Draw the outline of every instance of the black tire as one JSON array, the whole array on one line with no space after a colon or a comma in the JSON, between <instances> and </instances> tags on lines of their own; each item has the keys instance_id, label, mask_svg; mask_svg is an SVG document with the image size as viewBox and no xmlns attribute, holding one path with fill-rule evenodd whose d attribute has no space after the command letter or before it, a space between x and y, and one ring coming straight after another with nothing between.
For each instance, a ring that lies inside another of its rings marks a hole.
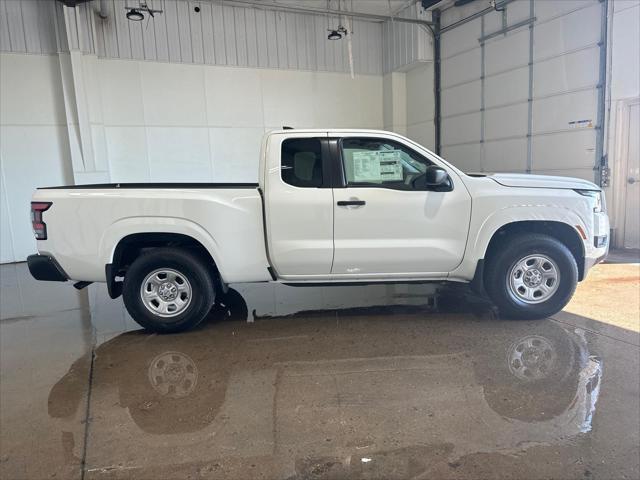
<instances>
[{"instance_id":1,"label":"black tire","mask_svg":"<svg viewBox=\"0 0 640 480\"><path fill-rule=\"evenodd\" d=\"M524 319L538 319L550 316L560 311L570 300L576 288L578 277L578 269L575 259L569 249L557 239L543 234L522 234L509 237L502 242L487 262L484 279L485 283L485 288L490 298L498 308L501 314L509 318ZM554 293L547 299L538 303L528 303L522 300L515 295L509 285L512 268L520 260L528 255L545 255L555 263L559 272L559 280Z\"/></svg>"},{"instance_id":2,"label":"black tire","mask_svg":"<svg viewBox=\"0 0 640 480\"><path fill-rule=\"evenodd\" d=\"M173 333L187 330L195 327L206 317L215 301L215 289L209 266L204 259L182 249L162 247L151 250L137 258L126 272L123 289L123 297L125 306L134 320L143 327L148 330L159 333ZM169 269L179 272L186 280L190 288L190 297L186 296L189 300L184 310L176 313L168 313L171 317L167 318L153 312L144 304L141 294L142 285L148 275L159 269Z\"/></svg>"}]
</instances>

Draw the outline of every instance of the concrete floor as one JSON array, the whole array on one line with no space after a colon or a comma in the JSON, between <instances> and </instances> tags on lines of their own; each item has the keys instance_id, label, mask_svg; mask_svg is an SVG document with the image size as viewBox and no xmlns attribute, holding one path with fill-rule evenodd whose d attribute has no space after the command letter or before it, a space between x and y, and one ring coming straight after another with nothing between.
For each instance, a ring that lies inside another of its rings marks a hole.
<instances>
[{"instance_id":1,"label":"concrete floor","mask_svg":"<svg viewBox=\"0 0 640 480\"><path fill-rule=\"evenodd\" d=\"M301 289L267 285L237 288L245 298L217 311L198 331L162 337L141 332L124 311L121 300L109 300L102 284L77 293L70 285L34 282L23 264L2 266L2 320L0 324L0 478L226 478L394 479L399 478L581 478L640 478L640 379L640 267L636 254L613 254L613 263L596 266L563 313L538 322L501 320L490 307L461 288L449 288L433 297L435 286L358 287Z\"/></svg>"}]
</instances>

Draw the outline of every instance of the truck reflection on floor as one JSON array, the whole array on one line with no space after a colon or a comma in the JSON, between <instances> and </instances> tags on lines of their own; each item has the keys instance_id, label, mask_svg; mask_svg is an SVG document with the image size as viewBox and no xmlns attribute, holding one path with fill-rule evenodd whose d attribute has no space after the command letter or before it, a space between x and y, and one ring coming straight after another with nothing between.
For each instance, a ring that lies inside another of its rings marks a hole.
<instances>
[{"instance_id":1,"label":"truck reflection on floor","mask_svg":"<svg viewBox=\"0 0 640 480\"><path fill-rule=\"evenodd\" d=\"M216 314L226 320L186 334L166 336L149 335L140 331L121 334L95 349L93 373L91 444L106 459L146 458L152 450L155 469L159 458L174 466L176 449L183 453L181 463L216 462L220 465L240 465L257 458L277 476L358 477L375 461L377 475L386 478L405 477L427 469L435 457L452 463L462 456L479 453L513 454L533 445L557 445L590 430L602 378L602 361L589 353L583 331L564 329L553 321L514 322L452 314L430 321L421 307L370 307L340 312L340 319L321 311L257 321L253 325L234 320L234 307L231 301ZM90 357L79 358L49 393L49 415L71 422L83 414ZM78 456L82 439L69 440L68 433L62 435L70 456ZM236 296L234 305L242 319L248 310Z\"/></svg>"}]
</instances>

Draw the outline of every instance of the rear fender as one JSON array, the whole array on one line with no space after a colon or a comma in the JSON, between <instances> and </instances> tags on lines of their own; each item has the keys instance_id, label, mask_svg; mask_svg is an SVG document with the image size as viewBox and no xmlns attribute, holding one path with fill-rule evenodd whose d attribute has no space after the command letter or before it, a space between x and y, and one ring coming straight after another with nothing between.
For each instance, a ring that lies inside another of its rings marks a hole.
<instances>
[{"instance_id":1,"label":"rear fender","mask_svg":"<svg viewBox=\"0 0 640 480\"><path fill-rule=\"evenodd\" d=\"M199 242L209 252L217 267L222 280L225 276L225 267L221 262L220 247L212 236L202 227L196 223L182 218L170 217L130 217L118 220L108 227L100 239L99 254L103 265L107 265L113 262L115 250L120 241L129 235L145 233L174 233L188 236Z\"/></svg>"}]
</instances>

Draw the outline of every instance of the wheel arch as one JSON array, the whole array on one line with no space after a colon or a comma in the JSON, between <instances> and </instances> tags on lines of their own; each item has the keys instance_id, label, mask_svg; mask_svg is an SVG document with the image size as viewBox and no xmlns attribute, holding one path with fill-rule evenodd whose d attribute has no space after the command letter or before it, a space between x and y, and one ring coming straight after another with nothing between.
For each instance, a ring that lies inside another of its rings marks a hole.
<instances>
[{"instance_id":1,"label":"wheel arch","mask_svg":"<svg viewBox=\"0 0 640 480\"><path fill-rule=\"evenodd\" d=\"M197 255L210 266L212 278L217 287L226 290L226 286L223 282L216 260L210 251L199 239L187 234L174 232L151 231L145 232L131 233L122 237L114 246L113 251L110 257L110 262L105 265L105 271L108 290L111 298L117 298L122 292L122 282L117 281L116 277L125 275L129 265L145 251L151 249L161 247L171 247L185 249Z\"/></svg>"},{"instance_id":2,"label":"wheel arch","mask_svg":"<svg viewBox=\"0 0 640 480\"><path fill-rule=\"evenodd\" d=\"M576 262L578 269L578 281L583 280L585 273L584 263L585 255L585 248L584 243L577 229L571 225L562 221L548 220L522 220L507 223L501 226L494 231L486 247L483 257L487 262L491 258L500 247L501 244L509 238L519 234L534 233L544 234L556 239L563 243L570 251Z\"/></svg>"}]
</instances>

